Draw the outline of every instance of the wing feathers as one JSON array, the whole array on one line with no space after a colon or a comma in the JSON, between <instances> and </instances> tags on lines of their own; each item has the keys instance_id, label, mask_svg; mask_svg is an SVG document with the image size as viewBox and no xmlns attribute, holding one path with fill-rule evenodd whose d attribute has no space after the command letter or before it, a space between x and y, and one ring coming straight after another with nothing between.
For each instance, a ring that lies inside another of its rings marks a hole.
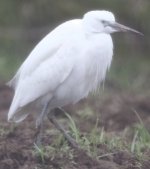
<instances>
[{"instance_id":1,"label":"wing feathers","mask_svg":"<svg viewBox=\"0 0 150 169\"><path fill-rule=\"evenodd\" d=\"M71 40L71 39L67 37L74 35L74 32L80 30L81 20L72 20L63 24L59 26L50 33L36 46L28 57L22 65L17 73L14 78L7 84L15 89L15 95L12 102L8 115L8 120L20 121L24 119L28 113L24 113L21 109L27 106L28 104L33 102L43 96L48 94L52 97L57 87L67 79L71 73L73 69L73 65L74 61L72 61L73 47L69 44L73 44L68 41L68 39ZM18 118L16 117L18 112ZM22 111L22 116L21 114Z\"/></svg>"},{"instance_id":2,"label":"wing feathers","mask_svg":"<svg viewBox=\"0 0 150 169\"><path fill-rule=\"evenodd\" d=\"M23 107L41 97L49 93L53 96L53 94L57 88L62 83L68 78L71 73L73 69L73 64L71 56L72 50L66 50L64 46L61 51L61 48L56 55L52 57L51 57L43 62L29 75L22 78L20 75L20 77L18 85L16 89L14 98L12 104L12 105L8 114L9 119L12 119L15 114L20 111L19 109Z\"/></svg>"}]
</instances>

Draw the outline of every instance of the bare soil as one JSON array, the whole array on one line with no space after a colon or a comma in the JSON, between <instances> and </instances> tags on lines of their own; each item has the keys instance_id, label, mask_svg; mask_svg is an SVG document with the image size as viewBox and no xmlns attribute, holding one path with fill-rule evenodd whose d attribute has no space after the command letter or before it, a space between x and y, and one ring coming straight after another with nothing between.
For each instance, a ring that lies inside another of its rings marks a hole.
<instances>
[{"instance_id":1,"label":"bare soil","mask_svg":"<svg viewBox=\"0 0 150 169\"><path fill-rule=\"evenodd\" d=\"M88 155L86 151L80 150L74 150L70 148L67 152L61 152L61 147L59 152L54 156L56 157L52 159L53 155L45 157L44 161L40 160L42 159L34 153L34 138L36 130L35 127L35 121L32 115L28 117L25 121L20 124L15 125L7 122L7 112L10 105L13 93L10 89L2 85L0 87L0 169L150 169L150 150L145 151L146 160L139 161L139 159L133 154L125 150L115 149L111 155L102 157L98 160ZM109 97L100 98L91 97L87 99L82 101L75 106L69 106L64 109L70 113L73 119L75 119L76 124L82 132L86 132L91 131L91 129L95 124L97 118L101 119L100 120L99 126L104 128L108 133L120 134L125 128L133 126L140 121L133 111L138 112L147 129L150 130L150 97L146 96L139 96L129 93L121 93L119 94L115 92L116 94L109 95ZM44 145L50 144L54 141L55 135L45 133L44 140ZM87 105L94 112L94 116L92 115L87 116L81 118L81 113ZM106 154L108 153L108 149L107 145L101 145L103 144L97 146L100 155ZM53 130L53 127L46 120L45 127L46 129ZM64 118L64 116L60 117L58 113L58 118ZM72 153L69 156L69 150Z\"/></svg>"}]
</instances>

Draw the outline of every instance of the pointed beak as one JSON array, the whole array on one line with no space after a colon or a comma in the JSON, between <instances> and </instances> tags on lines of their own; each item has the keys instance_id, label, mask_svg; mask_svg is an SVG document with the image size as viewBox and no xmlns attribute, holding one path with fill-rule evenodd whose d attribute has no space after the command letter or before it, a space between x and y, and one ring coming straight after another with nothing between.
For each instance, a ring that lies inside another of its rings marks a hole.
<instances>
[{"instance_id":1,"label":"pointed beak","mask_svg":"<svg viewBox=\"0 0 150 169\"><path fill-rule=\"evenodd\" d=\"M112 23L109 23L109 27L110 26L114 29L119 32L130 32L138 34L143 36L144 34L136 30L129 27L123 25L116 22Z\"/></svg>"}]
</instances>

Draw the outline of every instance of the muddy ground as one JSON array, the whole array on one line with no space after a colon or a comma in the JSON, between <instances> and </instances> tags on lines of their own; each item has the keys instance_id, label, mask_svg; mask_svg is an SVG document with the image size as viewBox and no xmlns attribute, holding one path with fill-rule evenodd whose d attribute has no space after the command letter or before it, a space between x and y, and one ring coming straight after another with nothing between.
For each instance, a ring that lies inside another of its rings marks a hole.
<instances>
[{"instance_id":1,"label":"muddy ground","mask_svg":"<svg viewBox=\"0 0 150 169\"><path fill-rule=\"evenodd\" d=\"M86 151L80 150L76 150L69 148L65 151L61 149L61 145L58 149L57 147L57 152L55 155L51 154L49 156L45 156L43 161L35 152L34 147L35 125L34 117L31 115L23 122L17 125L11 124L7 122L7 112L13 95L12 91L1 84L0 89L0 169L150 169L150 150L145 150L145 160L139 161L135 154L128 151L123 150L119 149L114 149L110 155L97 159L88 155ZM100 119L99 126L101 128L103 127L107 133L118 135L123 132L126 128L130 128L140 121L134 111L138 112L146 128L150 131L150 96L136 95L130 93L116 92L113 93L108 96L103 97L96 97L92 96L87 99L82 101L75 106L69 106L64 109L70 113L76 124L82 133L89 132L95 125L97 117ZM55 131L52 125L51 126L47 120L45 122L45 130L47 131L49 128L49 135L45 131L44 140L43 144L47 145L52 143L50 142L55 142L55 137L60 134L58 132L52 135L50 131ZM111 152L110 151L106 144L101 144L96 146L101 156ZM60 117L59 112L57 115L59 120L63 119L64 121L68 121L62 114ZM86 110L89 113L86 116ZM128 139L131 139L130 135Z\"/></svg>"}]
</instances>

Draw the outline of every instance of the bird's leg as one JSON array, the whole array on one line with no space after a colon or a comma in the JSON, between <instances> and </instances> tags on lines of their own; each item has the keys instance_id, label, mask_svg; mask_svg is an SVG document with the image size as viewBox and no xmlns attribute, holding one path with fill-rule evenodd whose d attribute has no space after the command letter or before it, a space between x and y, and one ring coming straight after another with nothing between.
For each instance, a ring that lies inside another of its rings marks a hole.
<instances>
[{"instance_id":1,"label":"bird's leg","mask_svg":"<svg viewBox=\"0 0 150 169\"><path fill-rule=\"evenodd\" d=\"M62 133L63 133L64 136L68 142L73 148L78 149L79 149L79 145L77 143L67 132L60 124L61 123L58 123L56 119L54 114L55 112L55 110L51 111L51 112L47 114L47 116L50 122ZM62 109L59 110L64 111Z\"/></svg>"},{"instance_id":2,"label":"bird's leg","mask_svg":"<svg viewBox=\"0 0 150 169\"><path fill-rule=\"evenodd\" d=\"M45 104L42 110L42 111L39 116L37 120L36 121L36 126L37 130L35 134L35 141L36 145L40 146L41 144L42 135L43 131L43 120L46 113L48 109L48 105L50 104L46 103L48 104Z\"/></svg>"}]
</instances>

